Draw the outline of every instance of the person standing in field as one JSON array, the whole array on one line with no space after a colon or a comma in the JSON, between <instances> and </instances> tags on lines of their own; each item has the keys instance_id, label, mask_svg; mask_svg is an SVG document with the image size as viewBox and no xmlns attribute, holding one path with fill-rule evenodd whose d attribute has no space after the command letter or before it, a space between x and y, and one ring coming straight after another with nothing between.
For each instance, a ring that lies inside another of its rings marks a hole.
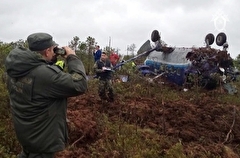
<instances>
[{"instance_id":1,"label":"person standing in field","mask_svg":"<svg viewBox=\"0 0 240 158\"><path fill-rule=\"evenodd\" d=\"M109 58L110 58L110 61L114 68L116 66L119 61L120 58L118 54L113 51L112 51Z\"/></svg>"},{"instance_id":2,"label":"person standing in field","mask_svg":"<svg viewBox=\"0 0 240 158\"><path fill-rule=\"evenodd\" d=\"M112 82L112 73L113 73L112 69L112 65L109 59L108 58L107 54L104 52L102 52L101 58L97 61L95 62L94 66L94 70L96 73L98 77L97 78L99 79L99 83L98 90L99 96L101 99L102 100L107 100L111 102L115 101L114 100L114 96Z\"/></svg>"},{"instance_id":3,"label":"person standing in field","mask_svg":"<svg viewBox=\"0 0 240 158\"><path fill-rule=\"evenodd\" d=\"M9 92L13 123L17 138L22 147L22 151L18 157L19 158L53 158L56 152L64 150L68 137L68 132L66 119L67 109L67 98L80 95L85 93L87 89L87 83L85 69L82 62L72 49L68 47L63 47L65 54L61 55L66 61L68 72L67 74L54 64L57 60L58 55L54 50L58 45L53 41L52 36L46 33L35 33L28 36L27 41L30 49L28 49L21 46L17 47L10 52L6 58L5 64L7 75L6 79L8 92Z\"/></svg>"},{"instance_id":4,"label":"person standing in field","mask_svg":"<svg viewBox=\"0 0 240 158\"><path fill-rule=\"evenodd\" d=\"M94 62L95 62L101 58L102 50L101 52L100 47L98 44L96 47L96 51L93 53L94 57Z\"/></svg>"}]
</instances>

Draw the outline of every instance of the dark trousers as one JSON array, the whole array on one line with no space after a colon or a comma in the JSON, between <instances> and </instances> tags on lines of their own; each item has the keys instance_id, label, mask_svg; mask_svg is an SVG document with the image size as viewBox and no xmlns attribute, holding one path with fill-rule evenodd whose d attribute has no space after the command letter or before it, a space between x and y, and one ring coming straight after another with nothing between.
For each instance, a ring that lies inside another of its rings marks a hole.
<instances>
[{"instance_id":1,"label":"dark trousers","mask_svg":"<svg viewBox=\"0 0 240 158\"><path fill-rule=\"evenodd\" d=\"M30 153L23 150L18 156L17 158L54 158L54 155L56 154L52 153Z\"/></svg>"}]
</instances>

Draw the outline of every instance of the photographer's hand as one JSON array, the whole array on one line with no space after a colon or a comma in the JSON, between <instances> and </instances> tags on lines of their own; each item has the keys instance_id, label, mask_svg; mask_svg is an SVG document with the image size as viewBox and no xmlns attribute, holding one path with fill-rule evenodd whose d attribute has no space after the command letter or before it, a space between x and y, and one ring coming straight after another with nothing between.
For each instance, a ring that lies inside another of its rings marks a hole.
<instances>
[{"instance_id":1,"label":"photographer's hand","mask_svg":"<svg viewBox=\"0 0 240 158\"><path fill-rule=\"evenodd\" d=\"M67 58L69 54L70 55L71 54L76 55L75 51L70 48L71 47L66 46L62 47L66 52L66 54L62 56L65 58Z\"/></svg>"}]
</instances>

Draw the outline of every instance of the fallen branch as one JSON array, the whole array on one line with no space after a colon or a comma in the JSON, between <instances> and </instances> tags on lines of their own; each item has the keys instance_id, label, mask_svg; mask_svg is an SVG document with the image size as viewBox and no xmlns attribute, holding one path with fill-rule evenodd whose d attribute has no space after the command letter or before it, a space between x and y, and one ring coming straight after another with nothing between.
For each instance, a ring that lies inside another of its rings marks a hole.
<instances>
[{"instance_id":1,"label":"fallen branch","mask_svg":"<svg viewBox=\"0 0 240 158\"><path fill-rule=\"evenodd\" d=\"M236 108L234 105L233 119L232 125L231 126L229 132L228 132L224 142L222 144L226 143L228 141L229 137L232 132L235 122L236 114Z\"/></svg>"},{"instance_id":2,"label":"fallen branch","mask_svg":"<svg viewBox=\"0 0 240 158\"><path fill-rule=\"evenodd\" d=\"M79 141L84 138L84 135L78 139L73 143L69 146L72 147Z\"/></svg>"}]
</instances>

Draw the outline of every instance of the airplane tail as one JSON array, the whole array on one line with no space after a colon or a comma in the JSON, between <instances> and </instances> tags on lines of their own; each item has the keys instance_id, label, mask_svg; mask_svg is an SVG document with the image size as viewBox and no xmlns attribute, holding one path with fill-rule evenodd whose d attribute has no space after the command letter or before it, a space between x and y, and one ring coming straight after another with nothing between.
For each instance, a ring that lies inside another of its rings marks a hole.
<instances>
[{"instance_id":1,"label":"airplane tail","mask_svg":"<svg viewBox=\"0 0 240 158\"><path fill-rule=\"evenodd\" d=\"M149 40L143 44L143 46L139 49L140 51L139 52L141 53L136 56L133 57L133 58L131 58L118 64L115 67L113 67L113 70L125 64L124 64L134 60L138 58L143 56L148 56L152 52L156 50L159 50L159 48L161 48L160 44L159 43L155 46L155 48L153 48L150 46L150 41ZM147 49L146 51L141 52L142 50ZM150 46L150 49L147 49L147 48L149 48L148 46ZM143 48L141 49L141 48ZM148 41L149 41L149 42Z\"/></svg>"},{"instance_id":2,"label":"airplane tail","mask_svg":"<svg viewBox=\"0 0 240 158\"><path fill-rule=\"evenodd\" d=\"M152 49L150 42L150 40L147 40L139 49L137 52L137 54L140 54L149 50Z\"/></svg>"}]
</instances>

